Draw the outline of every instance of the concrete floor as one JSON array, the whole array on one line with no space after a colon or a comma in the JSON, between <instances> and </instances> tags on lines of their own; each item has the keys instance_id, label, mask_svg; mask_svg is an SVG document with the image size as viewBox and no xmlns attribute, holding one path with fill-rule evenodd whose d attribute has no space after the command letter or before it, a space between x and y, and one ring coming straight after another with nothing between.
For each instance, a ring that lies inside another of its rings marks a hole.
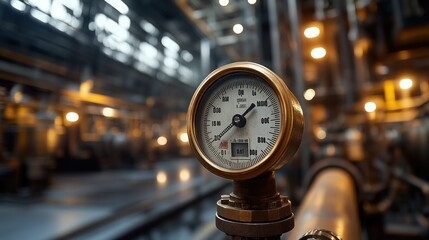
<instances>
[{"instance_id":1,"label":"concrete floor","mask_svg":"<svg viewBox=\"0 0 429 240\"><path fill-rule=\"evenodd\" d=\"M104 239L114 237L116 231L125 231L128 226L146 221L151 218L164 208L167 209L178 203L174 202L186 199L199 191L196 187L220 184L225 184L225 181L210 174L194 159L172 159L155 164L154 169L107 171L103 172L56 176L53 184L43 196L27 201L15 201L9 198L0 198L0 233L1 239L49 239L65 237L84 239ZM110 218L116 214L126 216L127 221L115 222L109 222L108 229L100 230L97 234L85 232L81 235L74 235L74 233L93 225L98 222L103 224L103 219ZM203 219L208 222L208 215L214 216L214 212L209 212ZM210 211L214 211L215 201L212 206ZM180 229L171 231L179 233ZM189 235L184 238L175 239L187 239ZM153 230L151 235L156 234Z\"/></svg>"}]
</instances>

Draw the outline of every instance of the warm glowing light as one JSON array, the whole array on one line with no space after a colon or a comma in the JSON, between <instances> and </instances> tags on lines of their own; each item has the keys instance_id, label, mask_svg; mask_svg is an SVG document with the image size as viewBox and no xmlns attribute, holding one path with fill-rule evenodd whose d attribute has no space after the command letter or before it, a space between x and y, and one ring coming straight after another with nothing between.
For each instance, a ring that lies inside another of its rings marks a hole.
<instances>
[{"instance_id":1,"label":"warm glowing light","mask_svg":"<svg viewBox=\"0 0 429 240\"><path fill-rule=\"evenodd\" d=\"M311 89L307 89L304 94L304 98L308 101L312 100L315 96L315 90L310 88Z\"/></svg>"},{"instance_id":2,"label":"warm glowing light","mask_svg":"<svg viewBox=\"0 0 429 240\"><path fill-rule=\"evenodd\" d=\"M328 156L334 156L336 152L336 148L335 145L331 144L329 144L326 149L326 152Z\"/></svg>"},{"instance_id":3,"label":"warm glowing light","mask_svg":"<svg viewBox=\"0 0 429 240\"><path fill-rule=\"evenodd\" d=\"M179 175L180 181L185 182L189 180L191 175L190 176L190 171L187 169L181 169L179 173Z\"/></svg>"},{"instance_id":4,"label":"warm glowing light","mask_svg":"<svg viewBox=\"0 0 429 240\"><path fill-rule=\"evenodd\" d=\"M188 134L186 133L180 133L179 136L180 141L185 143L189 142Z\"/></svg>"},{"instance_id":5,"label":"warm glowing light","mask_svg":"<svg viewBox=\"0 0 429 240\"><path fill-rule=\"evenodd\" d=\"M167 138L163 136L159 136L161 137L158 137L157 142L159 145L163 146L167 144Z\"/></svg>"},{"instance_id":6,"label":"warm glowing light","mask_svg":"<svg viewBox=\"0 0 429 240\"><path fill-rule=\"evenodd\" d=\"M242 33L244 29L242 25L240 24L235 24L233 27L233 29L234 33L239 34L241 34Z\"/></svg>"},{"instance_id":7,"label":"warm glowing light","mask_svg":"<svg viewBox=\"0 0 429 240\"><path fill-rule=\"evenodd\" d=\"M68 112L66 115L66 120L69 122L77 122L79 119L79 115L75 112Z\"/></svg>"},{"instance_id":8,"label":"warm glowing light","mask_svg":"<svg viewBox=\"0 0 429 240\"><path fill-rule=\"evenodd\" d=\"M315 134L318 139L321 140L325 139L327 135L326 130L323 128L320 127L316 129Z\"/></svg>"},{"instance_id":9,"label":"warm glowing light","mask_svg":"<svg viewBox=\"0 0 429 240\"><path fill-rule=\"evenodd\" d=\"M367 102L364 107L365 111L369 113L372 112L374 112L375 111L377 107L375 103L373 102Z\"/></svg>"},{"instance_id":10,"label":"warm glowing light","mask_svg":"<svg viewBox=\"0 0 429 240\"><path fill-rule=\"evenodd\" d=\"M46 145L49 152L54 152L55 148L57 145L58 139L57 134L55 128L49 128L47 131Z\"/></svg>"},{"instance_id":11,"label":"warm glowing light","mask_svg":"<svg viewBox=\"0 0 429 240\"><path fill-rule=\"evenodd\" d=\"M167 181L167 176L165 172L163 171L161 171L157 173L156 178L157 182L162 185L166 183Z\"/></svg>"},{"instance_id":12,"label":"warm glowing light","mask_svg":"<svg viewBox=\"0 0 429 240\"><path fill-rule=\"evenodd\" d=\"M413 86L413 82L412 80L408 78L403 78L405 79L401 79L399 85L401 89L405 90L409 89Z\"/></svg>"},{"instance_id":13,"label":"warm glowing light","mask_svg":"<svg viewBox=\"0 0 429 240\"><path fill-rule=\"evenodd\" d=\"M116 111L115 109L108 107L106 107L102 109L102 112L103 116L108 117L113 117L115 115Z\"/></svg>"},{"instance_id":14,"label":"warm glowing light","mask_svg":"<svg viewBox=\"0 0 429 240\"><path fill-rule=\"evenodd\" d=\"M248 3L252 5L256 3L258 1L256 0L248 0Z\"/></svg>"},{"instance_id":15,"label":"warm glowing light","mask_svg":"<svg viewBox=\"0 0 429 240\"><path fill-rule=\"evenodd\" d=\"M81 96L85 96L89 94L94 85L94 82L91 80L87 80L83 82L80 85L80 94Z\"/></svg>"},{"instance_id":16,"label":"warm glowing light","mask_svg":"<svg viewBox=\"0 0 429 240\"><path fill-rule=\"evenodd\" d=\"M314 48L311 52L311 56L315 59L320 59L324 57L325 57L326 53L326 50L322 47L316 47L318 48Z\"/></svg>"},{"instance_id":17,"label":"warm glowing light","mask_svg":"<svg viewBox=\"0 0 429 240\"><path fill-rule=\"evenodd\" d=\"M318 27L312 26L314 27L309 27L304 30L304 36L307 38L314 38L320 35L320 29Z\"/></svg>"},{"instance_id":18,"label":"warm glowing light","mask_svg":"<svg viewBox=\"0 0 429 240\"><path fill-rule=\"evenodd\" d=\"M227 6L229 4L229 0L219 0L219 4L222 6Z\"/></svg>"},{"instance_id":19,"label":"warm glowing light","mask_svg":"<svg viewBox=\"0 0 429 240\"><path fill-rule=\"evenodd\" d=\"M18 91L14 93L13 96L13 101L16 103L20 103L23 99L24 96L22 92L20 91Z\"/></svg>"}]
</instances>

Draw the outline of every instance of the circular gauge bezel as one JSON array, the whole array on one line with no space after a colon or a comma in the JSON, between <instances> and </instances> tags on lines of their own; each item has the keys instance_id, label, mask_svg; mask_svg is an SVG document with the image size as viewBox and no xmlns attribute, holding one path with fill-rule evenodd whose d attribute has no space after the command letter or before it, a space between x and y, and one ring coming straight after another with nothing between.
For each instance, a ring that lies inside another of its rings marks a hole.
<instances>
[{"instance_id":1,"label":"circular gauge bezel","mask_svg":"<svg viewBox=\"0 0 429 240\"><path fill-rule=\"evenodd\" d=\"M237 63L228 64L215 70L206 77L197 89L191 100L188 112L188 132L190 145L200 163L210 171L215 174L222 177L235 180L241 180L253 178L268 172L276 170L285 164L287 160L293 156L299 147L303 130L303 119L302 110L294 95L290 92L283 80L270 70L264 66L251 62L235 62ZM281 121L280 131L275 144L271 151L261 160L253 166L243 169L228 169L220 166L209 159L202 149L198 134L198 128L199 124L202 119L197 119L197 112L205 93L218 81L223 77L232 73L245 73L257 76L266 82L267 85L273 89L279 101Z\"/></svg>"}]
</instances>

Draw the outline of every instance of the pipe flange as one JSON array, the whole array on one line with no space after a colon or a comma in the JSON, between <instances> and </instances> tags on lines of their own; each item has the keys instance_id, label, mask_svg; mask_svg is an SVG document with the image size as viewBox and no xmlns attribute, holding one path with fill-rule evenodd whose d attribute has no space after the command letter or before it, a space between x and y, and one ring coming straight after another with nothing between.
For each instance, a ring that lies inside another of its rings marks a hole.
<instances>
[{"instance_id":1,"label":"pipe flange","mask_svg":"<svg viewBox=\"0 0 429 240\"><path fill-rule=\"evenodd\" d=\"M342 240L341 237L340 237L331 231L323 229L313 229L303 235L299 240Z\"/></svg>"},{"instance_id":2,"label":"pipe flange","mask_svg":"<svg viewBox=\"0 0 429 240\"><path fill-rule=\"evenodd\" d=\"M294 225L294 217L293 213L287 218L276 221L268 222L252 222L254 223L247 222L243 222L233 221L220 217L216 212L216 227L220 230L231 236L236 236L252 238L261 238L268 237L279 236L293 229Z\"/></svg>"},{"instance_id":3,"label":"pipe flange","mask_svg":"<svg viewBox=\"0 0 429 240\"><path fill-rule=\"evenodd\" d=\"M228 219L233 221L246 222L266 222L277 221L288 217L292 215L291 207L291 203L286 196L280 196L277 206L272 208L264 209L255 209L253 210L249 209L245 209L235 206L237 204L232 201L230 195L223 195L221 199L217 203L217 214L223 218Z\"/></svg>"}]
</instances>

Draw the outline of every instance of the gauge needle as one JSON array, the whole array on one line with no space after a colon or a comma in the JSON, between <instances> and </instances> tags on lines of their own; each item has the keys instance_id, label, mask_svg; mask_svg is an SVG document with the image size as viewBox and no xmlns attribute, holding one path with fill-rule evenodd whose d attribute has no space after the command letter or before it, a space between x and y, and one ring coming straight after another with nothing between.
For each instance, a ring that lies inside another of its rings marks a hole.
<instances>
[{"instance_id":1,"label":"gauge needle","mask_svg":"<svg viewBox=\"0 0 429 240\"><path fill-rule=\"evenodd\" d=\"M256 105L253 103L249 106L249 108L240 116L245 117L245 115L251 111Z\"/></svg>"},{"instance_id":2,"label":"gauge needle","mask_svg":"<svg viewBox=\"0 0 429 240\"><path fill-rule=\"evenodd\" d=\"M252 109L254 109L256 105L253 102L246 110L242 115L238 114L235 114L232 119L232 121L220 134L216 135L215 136L214 140L212 142L219 140L220 140L223 135L227 132L234 126L241 128L245 126L246 122L246 120L245 115L249 113Z\"/></svg>"}]
</instances>

